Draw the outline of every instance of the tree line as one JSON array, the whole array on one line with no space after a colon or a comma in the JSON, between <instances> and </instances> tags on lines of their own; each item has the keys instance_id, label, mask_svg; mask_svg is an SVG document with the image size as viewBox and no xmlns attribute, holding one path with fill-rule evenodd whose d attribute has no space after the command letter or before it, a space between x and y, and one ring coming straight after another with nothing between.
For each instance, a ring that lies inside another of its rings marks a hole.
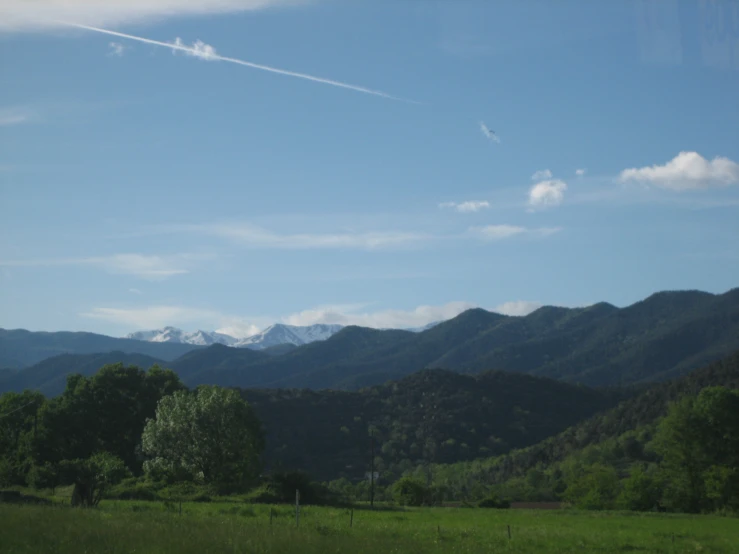
<instances>
[{"instance_id":1,"label":"tree line","mask_svg":"<svg viewBox=\"0 0 739 554\"><path fill-rule=\"evenodd\" d=\"M214 484L233 490L241 490L254 484L260 473L264 439L261 424L251 408L236 391L210 386L187 390L174 372L155 367L145 372L137 367L115 364L104 367L92 377L70 375L63 395L49 400L38 392L8 393L0 396L0 485L51 488L62 485L74 485L72 504L96 505L110 487L127 478L145 478L158 483L192 482Z\"/></svg>"},{"instance_id":2,"label":"tree line","mask_svg":"<svg viewBox=\"0 0 739 554\"><path fill-rule=\"evenodd\" d=\"M669 510L691 512L739 509L739 392L732 389L739 374L739 354L675 383L659 385L542 443L559 445L558 451L536 445L505 454L455 463L436 463L423 449L433 452L434 443L424 439L460 429L473 438L476 432L459 419L485 414L463 410L461 406L487 397L478 398L462 385L469 378L441 372L423 372L406 381L407 390L395 384L369 389L370 406L402 397L419 407L407 427L389 428L387 433L363 420L350 430L360 438L354 478L344 476L318 485L299 466L283 467L273 463L265 475L264 450L269 440L290 438L266 431L247 392L205 385L188 391L174 372L155 367L147 371L121 364L107 365L93 376L71 375L63 394L51 400L34 391L0 395L0 486L28 486L41 489L74 484L73 503L94 506L105 496L157 498L157 491L178 486L180 492L207 489L219 494L247 493L256 501L278 502L292 498L297 487L307 502L320 503L329 499L368 500L373 486L375 499L413 505L455 502L501 508L511 501L562 501L586 509ZM323 394L259 391L256 406L268 401L279 406L275 395L294 395L308 406L333 405ZM419 443L418 457L402 466L388 466L384 461L393 448L402 448L406 438ZM337 451L330 435L320 444L323 460L329 460ZM461 400L445 411L442 424L432 425L447 396ZM491 412L514 427L522 422L520 405L513 404L518 418L506 420L507 410ZM517 383L491 373L492 384ZM301 425L311 426L309 409L302 414ZM370 481L365 475L371 466L380 474ZM536 403L546 394L528 391ZM287 410L278 423L295 416ZM705 386L719 381L729 386ZM475 383L482 386L485 378L477 377ZM503 388L509 399L513 389ZM280 441L273 448L286 449Z\"/></svg>"}]
</instances>

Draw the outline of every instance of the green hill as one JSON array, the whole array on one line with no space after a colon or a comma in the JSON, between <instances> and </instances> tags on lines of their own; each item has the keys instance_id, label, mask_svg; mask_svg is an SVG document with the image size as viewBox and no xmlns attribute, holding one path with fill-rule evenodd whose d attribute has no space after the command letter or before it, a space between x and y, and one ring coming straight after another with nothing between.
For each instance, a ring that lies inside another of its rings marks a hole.
<instances>
[{"instance_id":1,"label":"green hill","mask_svg":"<svg viewBox=\"0 0 739 554\"><path fill-rule=\"evenodd\" d=\"M207 347L115 339L87 333L30 333L26 331L0 331L0 358L16 359L24 363L64 348L77 353L100 343L97 353L112 350L145 355L167 361L165 365L177 371L188 386L207 384L246 388L296 388L354 390L401 378L422 369L443 369L472 374L493 370L523 373L594 386L641 384L677 377L739 349L739 288L720 295L696 291L661 292L621 310L605 302L584 308L543 307L524 317L509 317L475 308L422 332L347 327L326 340L296 347L282 345L262 351L214 345ZM64 374L69 368L61 367L55 374Z\"/></svg>"},{"instance_id":2,"label":"green hill","mask_svg":"<svg viewBox=\"0 0 739 554\"><path fill-rule=\"evenodd\" d=\"M682 375L739 348L739 288L720 295L691 291L658 293L623 310L604 303L577 309L544 307L524 317L508 317L475 308L419 334L400 331L381 331L349 326L327 340L296 348L285 355L228 368L214 369L207 367L185 379L191 384L207 383L245 387L328 388L353 390L395 379L424 368L437 368L472 373L493 369L533 374L596 386L644 383Z\"/></svg>"},{"instance_id":3,"label":"green hill","mask_svg":"<svg viewBox=\"0 0 739 554\"><path fill-rule=\"evenodd\" d=\"M354 392L338 391L282 390L256 389L242 391L242 395L253 407L264 424L267 436L266 462L270 468L302 469L321 479L361 478L368 469L370 450L369 428L374 428L377 471L397 474L420 463L447 462L485 457L533 444L617 403L623 397L622 393L601 391L542 378L503 372L489 372L473 376L438 370L426 370L400 380Z\"/></svg>"},{"instance_id":4,"label":"green hill","mask_svg":"<svg viewBox=\"0 0 739 554\"><path fill-rule=\"evenodd\" d=\"M26 389L38 390L47 396L55 396L60 394L65 390L67 374L78 373L87 376L94 375L103 365L119 363L136 366L147 369L154 365L166 366L166 362L152 357L137 353L129 354L121 352L102 353L80 355L70 354L64 354L44 360L35 365L14 373L3 380L0 374L0 393L9 391L20 392Z\"/></svg>"},{"instance_id":5,"label":"green hill","mask_svg":"<svg viewBox=\"0 0 739 554\"><path fill-rule=\"evenodd\" d=\"M583 452L587 447L608 442L623 436L627 433L651 426L667 414L668 405L685 395L696 396L702 389L712 386L722 386L739 390L739 351L723 359L714 362L681 378L652 385L642 392L620 403L612 409L596 415L534 445L497 457L475 463L473 468L471 464L463 463L436 468L438 472L453 475L464 476L464 480L477 483L483 486L502 483L512 478L523 476L535 468L543 469L558 463L575 454Z\"/></svg>"},{"instance_id":6,"label":"green hill","mask_svg":"<svg viewBox=\"0 0 739 554\"><path fill-rule=\"evenodd\" d=\"M91 354L117 351L125 353L138 353L164 360L170 361L188 352L202 347L187 344L165 343L158 343L111 337L92 333L80 332L32 332L25 330L10 330L0 329L0 360L15 360L16 365L6 366L17 369L33 365L45 359L62 354Z\"/></svg>"}]
</instances>

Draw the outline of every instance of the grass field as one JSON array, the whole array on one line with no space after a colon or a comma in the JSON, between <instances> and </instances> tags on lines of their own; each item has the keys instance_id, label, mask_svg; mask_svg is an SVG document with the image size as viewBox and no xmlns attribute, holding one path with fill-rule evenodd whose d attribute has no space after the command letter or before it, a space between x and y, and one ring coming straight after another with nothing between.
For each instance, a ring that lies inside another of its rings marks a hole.
<instances>
[{"instance_id":1,"label":"grass field","mask_svg":"<svg viewBox=\"0 0 739 554\"><path fill-rule=\"evenodd\" d=\"M258 506L241 503L186 503L179 515L179 505L150 502L106 501L96 510L79 510L61 506L0 505L0 552L5 554L28 553L78 554L83 553L292 553L460 553L505 552L545 553L583 552L592 553L640 552L669 553L700 552L739 553L739 519L711 516L688 516L557 511L457 509L415 509L404 511L383 511L355 510L352 528L350 510L310 507L301 509L300 527L296 529L294 508ZM270 525L270 509L275 515Z\"/></svg>"}]
</instances>

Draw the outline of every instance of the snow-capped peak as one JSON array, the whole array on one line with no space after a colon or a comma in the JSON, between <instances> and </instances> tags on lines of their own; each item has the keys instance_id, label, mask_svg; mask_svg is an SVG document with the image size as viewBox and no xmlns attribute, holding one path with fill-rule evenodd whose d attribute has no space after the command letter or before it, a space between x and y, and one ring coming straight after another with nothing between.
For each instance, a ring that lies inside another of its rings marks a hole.
<instances>
[{"instance_id":1,"label":"snow-capped peak","mask_svg":"<svg viewBox=\"0 0 739 554\"><path fill-rule=\"evenodd\" d=\"M297 346L327 339L344 327L342 325L334 324L317 324L309 326L296 326L281 324L274 324L255 335L239 340L234 346L241 347L246 347L254 349L262 349L282 344L292 344Z\"/></svg>"},{"instance_id":2,"label":"snow-capped peak","mask_svg":"<svg viewBox=\"0 0 739 554\"><path fill-rule=\"evenodd\" d=\"M194 332L186 332L180 329L173 327L166 327L162 329L149 331L142 331L129 334L124 338L153 342L162 342L179 343L208 346L217 343L232 346L238 341L233 337L219 333L199 330Z\"/></svg>"}]
</instances>

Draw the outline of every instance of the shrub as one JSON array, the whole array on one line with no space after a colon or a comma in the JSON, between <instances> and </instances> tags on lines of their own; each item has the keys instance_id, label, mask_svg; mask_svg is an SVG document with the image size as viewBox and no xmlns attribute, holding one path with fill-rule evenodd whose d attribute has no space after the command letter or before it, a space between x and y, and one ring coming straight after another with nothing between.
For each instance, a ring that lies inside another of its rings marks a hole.
<instances>
[{"instance_id":1,"label":"shrub","mask_svg":"<svg viewBox=\"0 0 739 554\"><path fill-rule=\"evenodd\" d=\"M507 499L502 499L492 492L489 496L477 503L477 507L482 508L505 509L510 508L510 503Z\"/></svg>"},{"instance_id":2,"label":"shrub","mask_svg":"<svg viewBox=\"0 0 739 554\"><path fill-rule=\"evenodd\" d=\"M403 506L421 506L426 502L428 495L428 489L425 484L418 480L411 477L403 477L397 481L393 486L393 495L397 503Z\"/></svg>"}]
</instances>

